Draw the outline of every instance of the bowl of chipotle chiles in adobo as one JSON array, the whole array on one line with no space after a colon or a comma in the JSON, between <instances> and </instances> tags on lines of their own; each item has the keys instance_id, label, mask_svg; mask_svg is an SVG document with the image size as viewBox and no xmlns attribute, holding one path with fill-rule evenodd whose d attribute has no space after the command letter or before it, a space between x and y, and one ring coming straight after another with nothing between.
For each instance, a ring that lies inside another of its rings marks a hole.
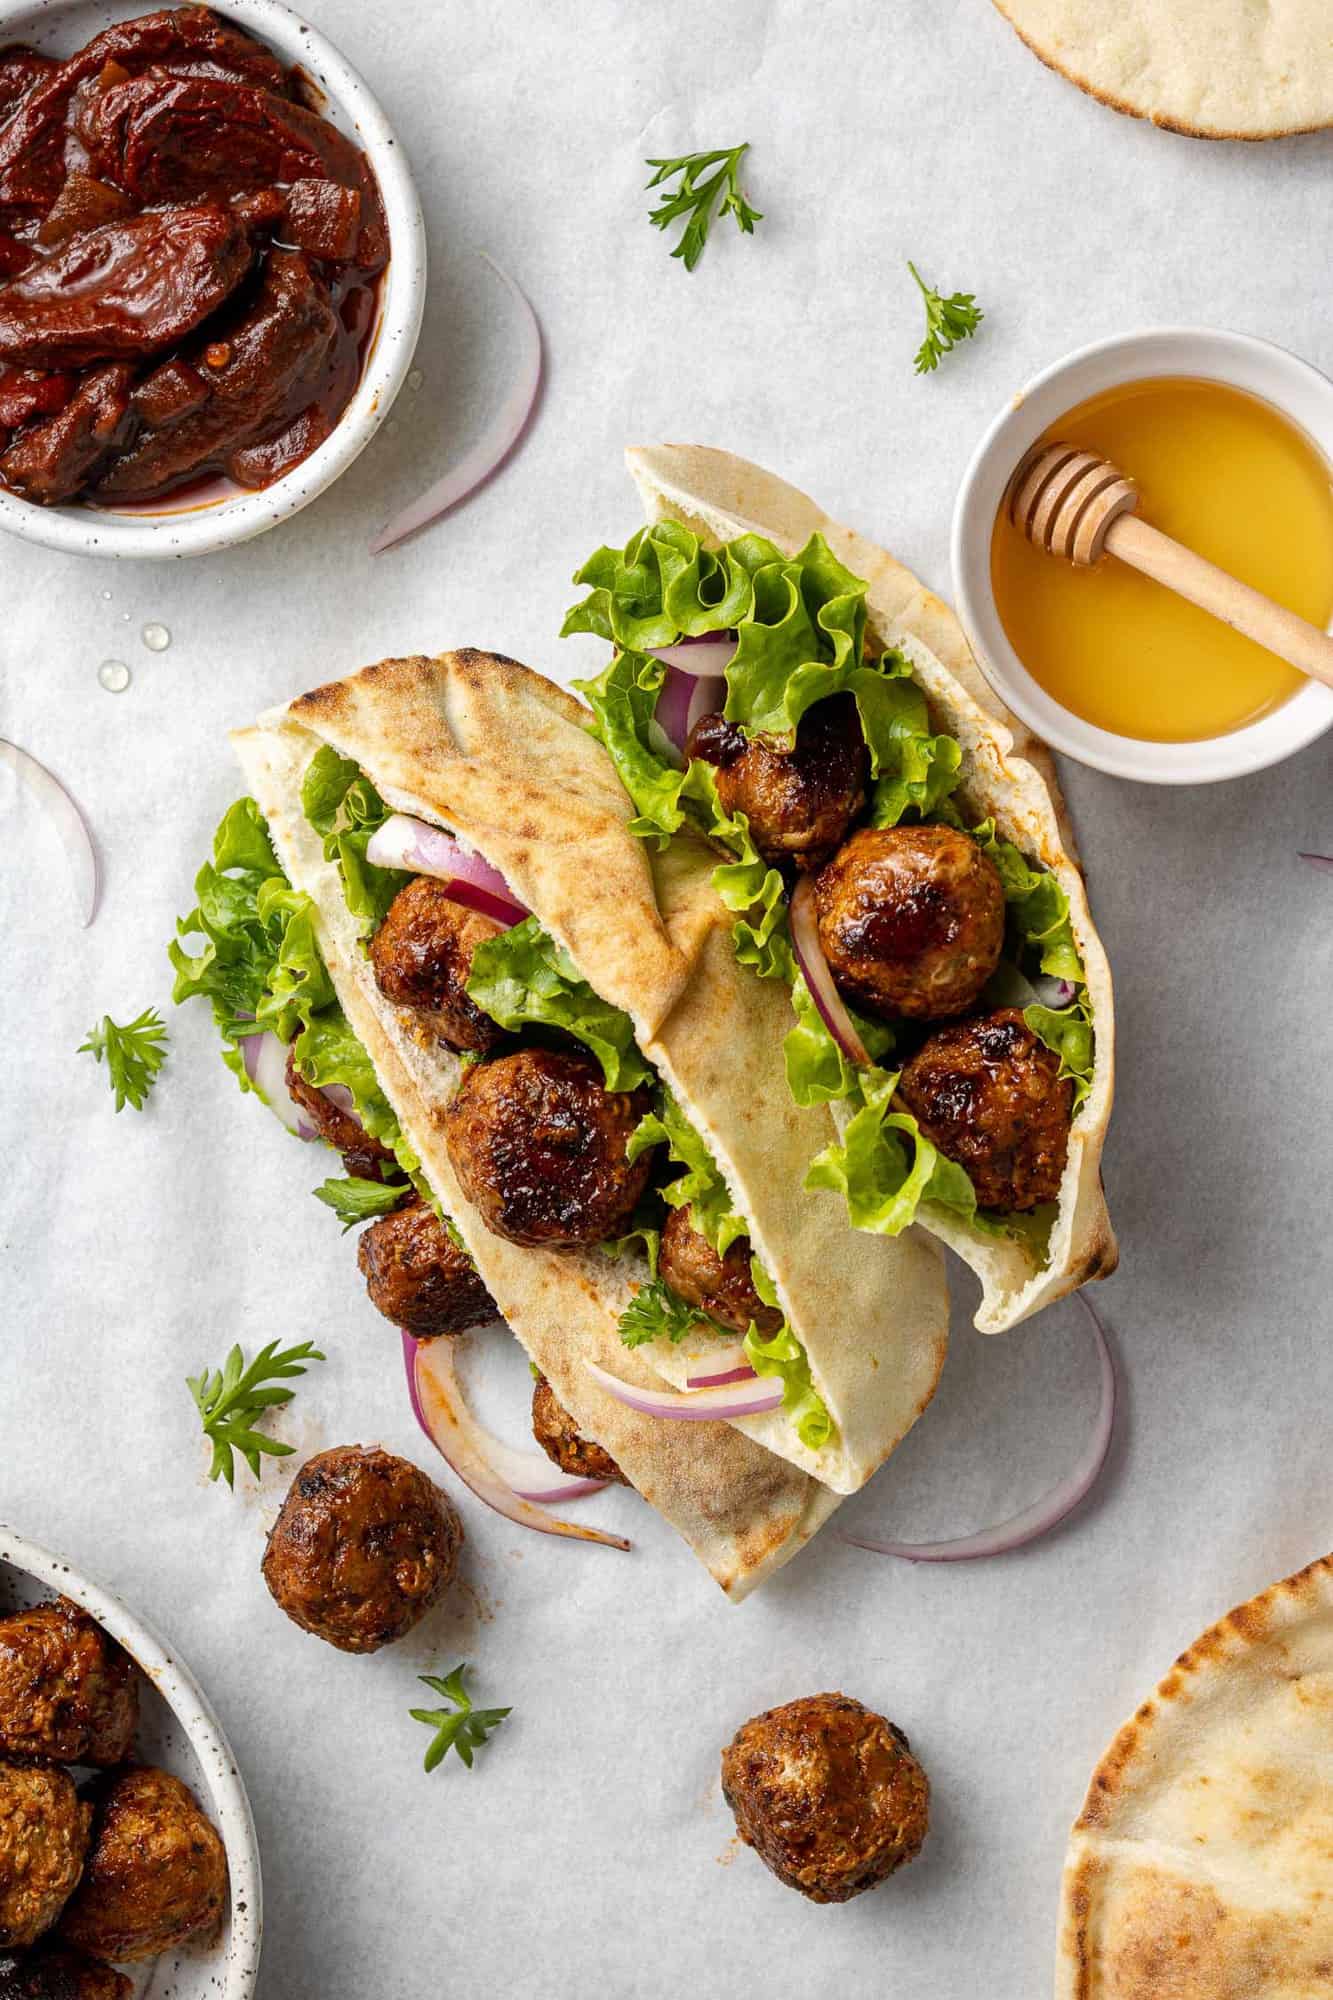
<instances>
[{"instance_id":1,"label":"bowl of chipotle chiles in adobo","mask_svg":"<svg viewBox=\"0 0 1333 2000\"><path fill-rule=\"evenodd\" d=\"M377 428L406 374L420 322L425 268L420 209L399 148L366 86L329 46L275 0L234 0L226 8L180 7L145 13L61 0L11 13L0 44L0 525L47 545L112 555L185 555L244 540L304 505L344 469Z\"/></svg>"}]
</instances>

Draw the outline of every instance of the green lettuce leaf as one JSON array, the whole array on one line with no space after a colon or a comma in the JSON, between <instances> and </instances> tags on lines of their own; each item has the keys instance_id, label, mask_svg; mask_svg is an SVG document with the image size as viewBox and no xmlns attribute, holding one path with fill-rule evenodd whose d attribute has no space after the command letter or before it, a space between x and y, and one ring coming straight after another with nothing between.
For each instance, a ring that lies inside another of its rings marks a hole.
<instances>
[{"instance_id":1,"label":"green lettuce leaf","mask_svg":"<svg viewBox=\"0 0 1333 2000\"><path fill-rule=\"evenodd\" d=\"M1095 1041L1089 997L1085 987L1079 989L1072 1004L1062 1010L1039 1004L1028 1005L1023 1011L1025 1023L1034 1034L1060 1057L1060 1075L1072 1081L1072 1108L1075 1113L1089 1093L1092 1083Z\"/></svg>"},{"instance_id":2,"label":"green lettuce leaf","mask_svg":"<svg viewBox=\"0 0 1333 2000\"><path fill-rule=\"evenodd\" d=\"M365 859L371 837L393 812L355 762L326 745L319 749L306 770L300 794L306 819L323 840L325 859L338 861L348 908L358 918L362 937L369 937L377 930L399 890L409 877L404 871L379 867Z\"/></svg>"},{"instance_id":3,"label":"green lettuce leaf","mask_svg":"<svg viewBox=\"0 0 1333 2000\"><path fill-rule=\"evenodd\" d=\"M820 1450L832 1439L834 1428L828 1408L813 1385L808 1357L803 1346L784 1318L783 1326L767 1340L762 1338L753 1322L743 1343L747 1358L757 1375L781 1378L784 1388L783 1410L803 1443L812 1450ZM751 1258L752 1279L763 1304L780 1309L776 1288L757 1258Z\"/></svg>"},{"instance_id":4,"label":"green lettuce leaf","mask_svg":"<svg viewBox=\"0 0 1333 2000\"><path fill-rule=\"evenodd\" d=\"M672 644L677 638L733 629L748 614L754 597L749 572L729 548L716 552L702 548L698 537L680 524L664 520L639 530L622 551L603 546L576 572L574 582L592 585L589 595L567 613L561 633L591 632L630 652ZM760 537L746 538L759 545Z\"/></svg>"},{"instance_id":5,"label":"green lettuce leaf","mask_svg":"<svg viewBox=\"0 0 1333 2000\"><path fill-rule=\"evenodd\" d=\"M791 997L797 1023L784 1040L784 1057L789 1088L794 1101L802 1106L846 1098L858 1088L858 1069L848 1062L824 1022L799 970L794 973ZM886 1022L863 1015L849 1008L849 1015L871 1057L877 1061L893 1048L894 1032Z\"/></svg>"},{"instance_id":6,"label":"green lettuce leaf","mask_svg":"<svg viewBox=\"0 0 1333 2000\"><path fill-rule=\"evenodd\" d=\"M1014 844L996 836L994 818L988 818L970 831L999 872L1010 916L1024 945L1037 956L1042 973L1081 984L1085 975L1073 937L1067 895L1053 874L1031 867Z\"/></svg>"},{"instance_id":7,"label":"green lettuce leaf","mask_svg":"<svg viewBox=\"0 0 1333 2000\"><path fill-rule=\"evenodd\" d=\"M466 989L470 998L501 1026L512 1031L528 1025L556 1028L580 1040L599 1060L608 1090L627 1091L650 1079L652 1072L636 1047L633 1025L627 1014L603 1001L580 976L570 956L550 938L534 916L483 942L475 950Z\"/></svg>"},{"instance_id":8,"label":"green lettuce leaf","mask_svg":"<svg viewBox=\"0 0 1333 2000\"><path fill-rule=\"evenodd\" d=\"M644 1115L630 1138L626 1152L632 1162L652 1147L665 1143L670 1160L686 1169L678 1178L659 1187L661 1198L672 1208L690 1207L692 1226L704 1236L718 1256L724 1256L731 1245L747 1234L747 1223L734 1209L730 1192L704 1140L683 1113L670 1090L663 1085L658 1106Z\"/></svg>"},{"instance_id":9,"label":"green lettuce leaf","mask_svg":"<svg viewBox=\"0 0 1333 2000\"><path fill-rule=\"evenodd\" d=\"M912 1223L923 1200L947 1207L971 1221L977 1210L975 1191L965 1169L944 1157L920 1129L914 1116L891 1108L899 1073L876 1068L860 1072L856 1085L861 1103L848 1122L841 1142L832 1143L812 1161L804 1182L806 1189L826 1189L843 1195L853 1227L895 1237Z\"/></svg>"}]
</instances>

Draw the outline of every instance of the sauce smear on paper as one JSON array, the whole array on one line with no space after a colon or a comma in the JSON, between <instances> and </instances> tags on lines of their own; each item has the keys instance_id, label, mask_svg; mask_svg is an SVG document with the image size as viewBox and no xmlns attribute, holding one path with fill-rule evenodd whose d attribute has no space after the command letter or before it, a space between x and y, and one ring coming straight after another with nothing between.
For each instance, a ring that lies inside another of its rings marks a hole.
<instances>
[{"instance_id":1,"label":"sauce smear on paper","mask_svg":"<svg viewBox=\"0 0 1333 2000\"><path fill-rule=\"evenodd\" d=\"M1225 385L1192 378L1162 377L1125 384L1074 407L1045 436L1106 456L1137 482L1142 517L1322 628L1333 614L1333 482L1327 462L1307 435L1266 402ZM1002 512L993 531L990 572L997 609L1015 651L1038 683L1062 706L1100 728L1147 741L1187 741L1219 736L1263 717L1304 684L1303 677L1269 652L1108 555L1090 569L1077 569L1034 548Z\"/></svg>"}]
</instances>

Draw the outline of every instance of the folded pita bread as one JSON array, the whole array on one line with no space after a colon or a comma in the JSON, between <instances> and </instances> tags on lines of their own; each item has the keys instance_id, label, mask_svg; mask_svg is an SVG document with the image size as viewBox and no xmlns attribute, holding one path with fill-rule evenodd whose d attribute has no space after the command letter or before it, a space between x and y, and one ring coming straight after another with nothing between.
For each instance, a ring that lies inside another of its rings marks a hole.
<instances>
[{"instance_id":1,"label":"folded pita bread","mask_svg":"<svg viewBox=\"0 0 1333 2000\"><path fill-rule=\"evenodd\" d=\"M997 6L1038 58L1111 107L1194 137L1265 139L1333 125L1333 11L1326 0L994 0Z\"/></svg>"},{"instance_id":2,"label":"folded pita bread","mask_svg":"<svg viewBox=\"0 0 1333 2000\"><path fill-rule=\"evenodd\" d=\"M1072 931L1083 962L1094 1017L1096 1058L1092 1089L1073 1120L1064 1179L1045 1265L1025 1243L983 1234L944 1209L922 1207L921 1222L969 1263L983 1283L983 1298L974 1324L985 1333L1005 1330L1089 1280L1114 1271L1118 1253L1102 1189L1099 1163L1113 1098L1114 1018L1110 968L1092 921L1073 839L1049 752L1005 709L981 676L954 613L894 558L859 534L831 520L806 496L763 469L725 452L696 446L662 445L629 450L625 456L649 520L678 520L713 546L754 531L792 555L818 531L843 563L867 584L867 630L880 645L895 645L905 654L926 697L933 730L950 732L963 747L962 776L955 798L979 820L993 815L998 833L1056 877L1068 896Z\"/></svg>"},{"instance_id":3,"label":"folded pita bread","mask_svg":"<svg viewBox=\"0 0 1333 2000\"><path fill-rule=\"evenodd\" d=\"M561 688L501 656L469 652L386 662L305 696L232 739L289 878L316 903L321 949L340 1000L442 1204L455 1221L499 1307L580 1427L615 1456L630 1480L672 1520L734 1596L799 1547L834 1504L804 1476L811 1471L834 1493L855 1490L901 1439L934 1393L947 1342L947 1294L939 1251L921 1231L897 1243L853 1236L837 1209L800 1192L805 1161L830 1136L826 1114L789 1105L772 1007L781 1004L736 967L727 919L710 888L715 855L700 843L683 843L657 861L626 830L631 810L603 748L586 732L587 711ZM358 762L389 805L453 830L494 865L603 997L631 1014L642 1051L664 1076L712 1151L799 1337L836 1428L828 1446L812 1452L780 1411L730 1427L640 1418L606 1395L582 1366L585 1358L646 1384L654 1373L619 1342L618 1320L648 1268L634 1258L521 1249L492 1235L461 1195L444 1143L442 1114L462 1072L450 1051L418 1040L411 1015L379 994L338 874L300 808L302 778L324 743Z\"/></svg>"},{"instance_id":4,"label":"folded pita bread","mask_svg":"<svg viewBox=\"0 0 1333 2000\"><path fill-rule=\"evenodd\" d=\"M1192 1645L1113 1742L1094 1774L1070 1843L1064 1878L1055 1988L1057 2000L1313 2000L1333 1993L1333 1558L1329 1556L1230 1612Z\"/></svg>"}]
</instances>

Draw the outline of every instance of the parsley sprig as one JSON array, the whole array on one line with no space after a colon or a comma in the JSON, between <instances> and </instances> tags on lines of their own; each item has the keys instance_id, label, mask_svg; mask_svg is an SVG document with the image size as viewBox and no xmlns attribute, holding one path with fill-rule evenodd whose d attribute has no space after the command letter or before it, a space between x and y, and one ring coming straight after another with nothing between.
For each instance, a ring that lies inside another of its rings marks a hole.
<instances>
[{"instance_id":1,"label":"parsley sprig","mask_svg":"<svg viewBox=\"0 0 1333 2000\"><path fill-rule=\"evenodd\" d=\"M401 1181L385 1183L351 1177L328 1179L314 1190L315 1197L333 1210L342 1225L344 1234L363 1221L388 1214L398 1206L407 1190Z\"/></svg>"},{"instance_id":2,"label":"parsley sprig","mask_svg":"<svg viewBox=\"0 0 1333 2000\"><path fill-rule=\"evenodd\" d=\"M424 1769L430 1773L441 1763L450 1749L454 1749L467 1767L472 1768L475 1748L484 1745L488 1737L512 1712L511 1708L475 1709L463 1683L463 1677L469 1670L467 1663L460 1663L447 1677L420 1675L423 1684L457 1705L452 1709L428 1710L414 1707L410 1712L413 1719L437 1730L425 1754Z\"/></svg>"},{"instance_id":3,"label":"parsley sprig","mask_svg":"<svg viewBox=\"0 0 1333 2000\"><path fill-rule=\"evenodd\" d=\"M985 315L976 305L974 294L958 292L945 298L925 283L910 259L907 265L924 298L927 320L927 333L915 357L915 371L920 374L934 371L943 355L974 334Z\"/></svg>"},{"instance_id":4,"label":"parsley sprig","mask_svg":"<svg viewBox=\"0 0 1333 2000\"><path fill-rule=\"evenodd\" d=\"M653 1341L664 1335L677 1345L697 1326L720 1331L704 1312L684 1301L659 1278L640 1288L620 1317L619 1330L622 1343L631 1348Z\"/></svg>"},{"instance_id":5,"label":"parsley sprig","mask_svg":"<svg viewBox=\"0 0 1333 2000\"><path fill-rule=\"evenodd\" d=\"M754 224L764 217L748 204L740 188L738 176L741 159L748 150L747 142L736 147L692 154L670 159L648 159L645 163L657 170L646 185L649 190L680 176L676 192L664 195L660 205L649 213L651 224L665 231L682 215L689 218L671 256L682 259L688 272L694 269L702 255L715 215L733 214L742 233L753 234Z\"/></svg>"},{"instance_id":6,"label":"parsley sprig","mask_svg":"<svg viewBox=\"0 0 1333 2000\"><path fill-rule=\"evenodd\" d=\"M279 1351L276 1340L267 1344L247 1367L240 1344L233 1346L221 1370L204 1372L186 1380L213 1448L209 1479L224 1478L230 1489L234 1487L234 1452L239 1451L257 1479L261 1477L261 1455L289 1456L294 1448L253 1428L265 1411L288 1404L295 1391L281 1386L268 1386L305 1373L305 1363L326 1358L309 1340Z\"/></svg>"},{"instance_id":7,"label":"parsley sprig","mask_svg":"<svg viewBox=\"0 0 1333 2000\"><path fill-rule=\"evenodd\" d=\"M118 1025L108 1014L88 1032L88 1037L76 1052L91 1054L98 1063L106 1061L109 1083L115 1094L115 1112L119 1113L127 1102L137 1110L141 1109L166 1057L167 1030L157 1010L150 1007L126 1026Z\"/></svg>"}]
</instances>

